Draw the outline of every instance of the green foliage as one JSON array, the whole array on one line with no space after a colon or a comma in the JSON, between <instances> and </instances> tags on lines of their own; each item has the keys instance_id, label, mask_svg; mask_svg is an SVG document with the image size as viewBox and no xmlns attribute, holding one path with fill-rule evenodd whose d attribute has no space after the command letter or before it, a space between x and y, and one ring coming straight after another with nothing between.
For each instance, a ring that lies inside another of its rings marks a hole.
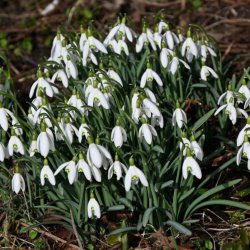
<instances>
[{"instance_id":1,"label":"green foliage","mask_svg":"<svg viewBox=\"0 0 250 250\"><path fill-rule=\"evenodd\" d=\"M107 47L107 53L98 53L98 46L94 44L80 48L79 41L83 35L100 38L103 34L90 26L87 31L82 26L81 33L63 34L59 31L54 41L62 49L67 50L67 57L61 52L60 56L52 58L56 50L53 46L50 59L41 64L37 74L38 82L34 83L32 90L37 90L36 99L32 101L29 111L29 117L17 101L10 87L11 79L7 68L3 80L5 88L0 93L3 97L3 107L11 110L16 119L8 117L12 131L1 131L1 141L5 146L15 130L23 144L24 153L15 151L11 157L11 161L5 160L0 165L0 183L10 188L10 177L14 169L15 182L21 182L19 186L13 183L12 188L17 193L3 204L17 217L24 216L40 220L27 229L29 238L36 241L37 249L42 249L45 245L33 228L48 224L59 224L72 229L89 248L94 247L95 239L84 232L96 234L100 237L109 232L108 241L111 244L121 243L122 249L127 249L129 244L128 234L139 231L150 231L161 228L167 231L170 227L174 237L176 231L191 236L191 224L198 222L191 217L195 212L208 206L231 206L243 209L250 209L248 205L227 199L224 192L239 184L241 179L227 180L223 182L216 176L234 165L235 157L222 162L216 169L212 170L211 163L214 158L235 146L234 140L228 140L229 125L227 112L217 118L214 117L218 96L227 88L219 52L216 59L210 56L206 61L217 73L218 77L209 77L201 74L204 62L201 57L189 62L190 70L180 61L175 70L164 67L160 55L160 49L152 50L148 41L143 43L141 52L135 53L134 43L128 43L130 54L126 56L124 47L120 54ZM128 218L117 219L118 227L110 228L100 220L101 215L107 215L111 212L129 214ZM127 138L122 145L117 146L111 139L113 130L116 126L125 128ZM192 25L193 40L203 38L206 44L216 49L213 43L202 29ZM181 54L182 41L171 51L166 60L189 60ZM32 52L32 39L28 36L14 52L17 56L22 54L21 49ZM173 111L180 109L187 114L187 120L181 126L173 120ZM155 71L163 82L163 86L147 77L142 87L143 75L150 70ZM205 149L205 158L197 155L197 146L190 146L193 141ZM200 243L200 249L212 249L213 245L210 240ZM44 138L45 133L49 139L35 144L38 148L31 150L32 141ZM77 131L84 124L88 126L81 141ZM111 169L113 159L125 167L120 167L121 177L117 169ZM88 19L92 18L93 13L85 8L84 18ZM110 70L115 71L123 83L111 76ZM140 109L141 117L135 118L135 109ZM56 137L54 147L48 130ZM69 84L60 84L66 75ZM101 160L101 165L96 168L94 160ZM80 169L79 160L85 161L86 165ZM86 63L83 57L86 47L88 51ZM70 132L66 131L66 125L74 125ZM0 193L4 198L11 189ZM55 219L48 221L42 219L49 216ZM144 124L149 129L141 133ZM82 101L78 106L74 104L75 100ZM92 62L94 55L99 64ZM90 179L85 172L89 168ZM26 186L22 187L21 177ZM92 156L91 146L95 150ZM135 105L132 98L137 98ZM161 118L165 124L161 126ZM65 74L59 76L59 71ZM151 106L146 106L147 100ZM122 22L127 21L124 16Z\"/></svg>"}]
</instances>

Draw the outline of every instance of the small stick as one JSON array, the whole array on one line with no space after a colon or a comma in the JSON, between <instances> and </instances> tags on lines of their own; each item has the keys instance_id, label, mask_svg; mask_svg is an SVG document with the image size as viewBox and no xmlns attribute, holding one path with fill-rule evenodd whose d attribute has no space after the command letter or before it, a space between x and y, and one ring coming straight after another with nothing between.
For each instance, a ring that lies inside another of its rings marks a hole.
<instances>
[{"instance_id":1,"label":"small stick","mask_svg":"<svg viewBox=\"0 0 250 250\"><path fill-rule=\"evenodd\" d=\"M70 247L77 250L82 250L79 247L73 244L67 244L67 241L62 239L61 238L54 235L50 233L45 231L38 228L34 228L33 230L37 231L37 232L50 238L56 241L58 241L69 246ZM20 224L25 227L28 227L31 226L21 221Z\"/></svg>"}]
</instances>

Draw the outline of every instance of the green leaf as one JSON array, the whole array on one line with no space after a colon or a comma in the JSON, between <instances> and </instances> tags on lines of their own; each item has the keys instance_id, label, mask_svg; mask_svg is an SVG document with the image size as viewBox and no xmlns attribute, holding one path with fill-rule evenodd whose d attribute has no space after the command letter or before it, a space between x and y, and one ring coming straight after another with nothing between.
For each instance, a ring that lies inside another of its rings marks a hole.
<instances>
[{"instance_id":1,"label":"green leaf","mask_svg":"<svg viewBox=\"0 0 250 250\"><path fill-rule=\"evenodd\" d=\"M186 235L191 236L192 234L192 232L187 228L181 224L175 221L172 221L171 220L167 221L166 223L163 223L173 227L178 231L181 233L185 234Z\"/></svg>"},{"instance_id":2,"label":"green leaf","mask_svg":"<svg viewBox=\"0 0 250 250\"><path fill-rule=\"evenodd\" d=\"M133 211L133 205L132 204L128 199L124 198L121 198L117 200L122 203Z\"/></svg>"},{"instance_id":3,"label":"green leaf","mask_svg":"<svg viewBox=\"0 0 250 250\"><path fill-rule=\"evenodd\" d=\"M158 145L155 145L152 149L152 150L162 154L163 152L164 154L164 152L163 148Z\"/></svg>"},{"instance_id":4,"label":"green leaf","mask_svg":"<svg viewBox=\"0 0 250 250\"><path fill-rule=\"evenodd\" d=\"M193 133L194 132L204 124L213 114L215 110L215 108L211 110L203 116L197 121L195 123L192 128Z\"/></svg>"},{"instance_id":5,"label":"green leaf","mask_svg":"<svg viewBox=\"0 0 250 250\"><path fill-rule=\"evenodd\" d=\"M149 220L149 217L151 214L156 208L157 207L151 207L147 209L144 213L142 221L142 224L145 228Z\"/></svg>"},{"instance_id":6,"label":"green leaf","mask_svg":"<svg viewBox=\"0 0 250 250\"><path fill-rule=\"evenodd\" d=\"M196 188L194 187L192 188L180 196L182 197L179 198L179 202L181 202L191 195Z\"/></svg>"},{"instance_id":7,"label":"green leaf","mask_svg":"<svg viewBox=\"0 0 250 250\"><path fill-rule=\"evenodd\" d=\"M29 233L29 238L33 240L37 237L38 233L34 230L30 230Z\"/></svg>"},{"instance_id":8,"label":"green leaf","mask_svg":"<svg viewBox=\"0 0 250 250\"><path fill-rule=\"evenodd\" d=\"M117 205L115 206L110 207L106 210L109 211L115 211L124 210L125 208L125 206L123 205Z\"/></svg>"},{"instance_id":9,"label":"green leaf","mask_svg":"<svg viewBox=\"0 0 250 250\"><path fill-rule=\"evenodd\" d=\"M169 180L169 181L162 183L163 182L157 183L155 184L155 188L154 186L156 192L158 192L160 190L172 185L174 182L173 180Z\"/></svg>"},{"instance_id":10,"label":"green leaf","mask_svg":"<svg viewBox=\"0 0 250 250\"><path fill-rule=\"evenodd\" d=\"M141 73L142 70L144 65L145 65L146 60L148 56L148 51L147 49L144 53L144 54L139 63L137 69L136 73L138 78L140 77Z\"/></svg>"},{"instance_id":11,"label":"green leaf","mask_svg":"<svg viewBox=\"0 0 250 250\"><path fill-rule=\"evenodd\" d=\"M124 228L120 228L113 231L109 234L107 235L113 235L118 234L125 233L133 231L137 231L137 227L126 227Z\"/></svg>"},{"instance_id":12,"label":"green leaf","mask_svg":"<svg viewBox=\"0 0 250 250\"><path fill-rule=\"evenodd\" d=\"M242 203L240 202L234 201L223 199L219 199L217 200L212 200L201 203L194 208L193 211L193 212L198 209L204 207L209 206L213 205L211 206L218 205L229 206L238 208L246 210L250 210L250 206Z\"/></svg>"},{"instance_id":13,"label":"green leaf","mask_svg":"<svg viewBox=\"0 0 250 250\"><path fill-rule=\"evenodd\" d=\"M195 209L196 211L198 206L199 208L199 205L198 204L203 200L214 194L219 192L232 186L235 185L241 181L241 179L238 179L234 180L224 183L209 190L197 198L191 203L186 212L184 218L187 218Z\"/></svg>"}]
</instances>

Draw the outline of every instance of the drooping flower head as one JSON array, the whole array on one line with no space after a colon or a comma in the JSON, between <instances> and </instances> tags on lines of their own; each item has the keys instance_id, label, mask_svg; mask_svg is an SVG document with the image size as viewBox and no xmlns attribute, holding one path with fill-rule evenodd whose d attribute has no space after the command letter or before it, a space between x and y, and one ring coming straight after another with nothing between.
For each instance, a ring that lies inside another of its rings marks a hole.
<instances>
[{"instance_id":1,"label":"drooping flower head","mask_svg":"<svg viewBox=\"0 0 250 250\"><path fill-rule=\"evenodd\" d=\"M199 179L201 179L202 175L200 167L196 160L192 157L191 151L189 147L187 145L186 148L186 157L184 161L182 166L182 170L183 178L186 179L187 179L189 171L192 175L193 175L197 177Z\"/></svg>"},{"instance_id":2,"label":"drooping flower head","mask_svg":"<svg viewBox=\"0 0 250 250\"><path fill-rule=\"evenodd\" d=\"M94 197L93 191L92 193L91 191L90 198L90 199L88 203L87 209L88 213L88 217L90 218L97 217L95 218L100 218L101 216L100 206L97 201Z\"/></svg>"},{"instance_id":3,"label":"drooping flower head","mask_svg":"<svg viewBox=\"0 0 250 250\"><path fill-rule=\"evenodd\" d=\"M16 166L15 168L15 172L12 179L12 189L17 195L21 189L23 193L25 190L25 182L23 176L21 175L19 166Z\"/></svg>"},{"instance_id":4,"label":"drooping flower head","mask_svg":"<svg viewBox=\"0 0 250 250\"><path fill-rule=\"evenodd\" d=\"M143 172L137 167L135 165L133 157L132 156L129 160L129 164L130 166L127 172L124 180L125 190L128 192L130 189L132 184L138 184L139 180L141 182L143 186L147 187L148 186L148 182Z\"/></svg>"}]
</instances>

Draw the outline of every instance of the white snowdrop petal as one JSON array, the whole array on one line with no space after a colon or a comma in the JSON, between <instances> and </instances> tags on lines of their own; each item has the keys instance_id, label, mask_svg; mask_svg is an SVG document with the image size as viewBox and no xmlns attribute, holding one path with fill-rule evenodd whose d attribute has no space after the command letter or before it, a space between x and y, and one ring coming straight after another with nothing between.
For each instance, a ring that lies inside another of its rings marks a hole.
<instances>
[{"instance_id":1,"label":"white snowdrop petal","mask_svg":"<svg viewBox=\"0 0 250 250\"><path fill-rule=\"evenodd\" d=\"M239 164L240 164L243 151L243 146L241 146L237 153L236 160L237 165L239 166Z\"/></svg>"},{"instance_id":2,"label":"white snowdrop petal","mask_svg":"<svg viewBox=\"0 0 250 250\"><path fill-rule=\"evenodd\" d=\"M125 190L128 192L129 191L131 187L132 175L132 168L130 167L127 172L124 180Z\"/></svg>"}]
</instances>

